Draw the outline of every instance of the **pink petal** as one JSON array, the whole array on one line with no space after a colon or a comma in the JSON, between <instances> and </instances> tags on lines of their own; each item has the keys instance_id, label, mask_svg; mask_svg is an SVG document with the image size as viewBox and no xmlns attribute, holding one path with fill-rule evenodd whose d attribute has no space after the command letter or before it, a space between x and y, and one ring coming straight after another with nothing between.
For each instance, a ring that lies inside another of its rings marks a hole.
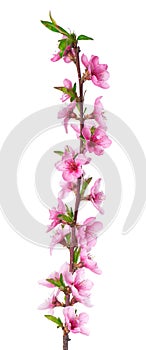
<instances>
[{"instance_id":1,"label":"pink petal","mask_svg":"<svg viewBox=\"0 0 146 350\"><path fill-rule=\"evenodd\" d=\"M64 274L64 278L67 284L71 285L74 281L74 277L71 272L67 271L65 271Z\"/></svg>"},{"instance_id":2,"label":"pink petal","mask_svg":"<svg viewBox=\"0 0 146 350\"><path fill-rule=\"evenodd\" d=\"M64 122L63 122L66 133L68 133L68 126L69 118L67 116L65 119L64 117Z\"/></svg>"},{"instance_id":3,"label":"pink petal","mask_svg":"<svg viewBox=\"0 0 146 350\"><path fill-rule=\"evenodd\" d=\"M66 57L63 57L64 62L66 63L70 63L71 61L70 57L68 56L64 56Z\"/></svg>"},{"instance_id":4,"label":"pink petal","mask_svg":"<svg viewBox=\"0 0 146 350\"><path fill-rule=\"evenodd\" d=\"M64 86L68 89L71 89L72 87L72 82L68 79L64 79L63 82Z\"/></svg>"},{"instance_id":5,"label":"pink petal","mask_svg":"<svg viewBox=\"0 0 146 350\"><path fill-rule=\"evenodd\" d=\"M49 300L45 300L45 302L38 306L38 309L41 310L49 309L50 308L50 304ZM53 309L52 312L53 314ZM51 312L51 309L50 310Z\"/></svg>"},{"instance_id":6,"label":"pink petal","mask_svg":"<svg viewBox=\"0 0 146 350\"><path fill-rule=\"evenodd\" d=\"M64 102L71 97L67 94L63 94L61 98L62 102Z\"/></svg>"},{"instance_id":7,"label":"pink petal","mask_svg":"<svg viewBox=\"0 0 146 350\"><path fill-rule=\"evenodd\" d=\"M94 85L99 86L99 81L95 75L94 76L93 74L91 79Z\"/></svg>"},{"instance_id":8,"label":"pink petal","mask_svg":"<svg viewBox=\"0 0 146 350\"><path fill-rule=\"evenodd\" d=\"M52 59L51 57L51 61L54 62L55 62L61 59L59 52L60 53L59 51L56 55L55 53Z\"/></svg>"},{"instance_id":9,"label":"pink petal","mask_svg":"<svg viewBox=\"0 0 146 350\"><path fill-rule=\"evenodd\" d=\"M90 333L89 329L85 328L87 327L81 326L80 329L80 333L84 334L85 335L89 336Z\"/></svg>"},{"instance_id":10,"label":"pink petal","mask_svg":"<svg viewBox=\"0 0 146 350\"><path fill-rule=\"evenodd\" d=\"M80 323L84 323L83 324L88 322L89 321L89 317L87 313L81 312L83 313L80 313L79 317Z\"/></svg>"},{"instance_id":11,"label":"pink petal","mask_svg":"<svg viewBox=\"0 0 146 350\"><path fill-rule=\"evenodd\" d=\"M94 67L96 68L99 64L99 57L97 56L93 56L92 54L91 59L91 61Z\"/></svg>"},{"instance_id":12,"label":"pink petal","mask_svg":"<svg viewBox=\"0 0 146 350\"><path fill-rule=\"evenodd\" d=\"M91 136L91 133L90 128L86 127L83 127L82 132L83 137L87 140L90 140Z\"/></svg>"},{"instance_id":13,"label":"pink petal","mask_svg":"<svg viewBox=\"0 0 146 350\"><path fill-rule=\"evenodd\" d=\"M63 171L65 169L65 165L63 161L60 161L56 163L55 166L57 169Z\"/></svg>"},{"instance_id":14,"label":"pink petal","mask_svg":"<svg viewBox=\"0 0 146 350\"><path fill-rule=\"evenodd\" d=\"M81 61L86 68L88 67L89 62L86 55L84 54L82 54L81 59Z\"/></svg>"},{"instance_id":15,"label":"pink petal","mask_svg":"<svg viewBox=\"0 0 146 350\"><path fill-rule=\"evenodd\" d=\"M92 224L96 219L96 217L90 217L86 219L83 223L83 225L85 225Z\"/></svg>"},{"instance_id":16,"label":"pink petal","mask_svg":"<svg viewBox=\"0 0 146 350\"><path fill-rule=\"evenodd\" d=\"M103 81L99 81L98 86L105 89L109 88L110 86L107 82ZM95 85L96 85L96 84L95 83Z\"/></svg>"},{"instance_id":17,"label":"pink petal","mask_svg":"<svg viewBox=\"0 0 146 350\"><path fill-rule=\"evenodd\" d=\"M95 233L98 232L103 229L103 224L100 222L98 221L92 224L92 229L89 230L93 230L91 231Z\"/></svg>"},{"instance_id":18,"label":"pink petal","mask_svg":"<svg viewBox=\"0 0 146 350\"><path fill-rule=\"evenodd\" d=\"M89 157L88 159L85 155L81 154L78 154L77 158L76 156L76 162L81 165L83 165L89 163Z\"/></svg>"},{"instance_id":19,"label":"pink petal","mask_svg":"<svg viewBox=\"0 0 146 350\"><path fill-rule=\"evenodd\" d=\"M76 125L78 124L71 124L71 126L76 132L78 137L80 134L80 130L78 126Z\"/></svg>"}]
</instances>

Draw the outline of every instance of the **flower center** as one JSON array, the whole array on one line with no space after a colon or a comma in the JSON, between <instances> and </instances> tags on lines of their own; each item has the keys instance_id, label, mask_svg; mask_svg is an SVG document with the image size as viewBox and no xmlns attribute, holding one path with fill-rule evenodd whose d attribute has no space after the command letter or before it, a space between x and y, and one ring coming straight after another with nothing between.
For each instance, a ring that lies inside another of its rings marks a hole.
<instances>
[{"instance_id":1,"label":"flower center","mask_svg":"<svg viewBox=\"0 0 146 350\"><path fill-rule=\"evenodd\" d=\"M78 166L75 161L71 160L73 161L71 161L68 163L68 167L69 171L73 172L78 170Z\"/></svg>"}]
</instances>

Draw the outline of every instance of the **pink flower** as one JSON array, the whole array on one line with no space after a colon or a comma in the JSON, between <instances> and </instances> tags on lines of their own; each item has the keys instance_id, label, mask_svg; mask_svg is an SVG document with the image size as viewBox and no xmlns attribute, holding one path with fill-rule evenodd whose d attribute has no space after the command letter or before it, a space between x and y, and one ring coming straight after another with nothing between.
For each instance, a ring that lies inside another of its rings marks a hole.
<instances>
[{"instance_id":1,"label":"pink flower","mask_svg":"<svg viewBox=\"0 0 146 350\"><path fill-rule=\"evenodd\" d=\"M96 180L92 188L91 188L89 197L92 203L98 211L102 214L104 213L104 211L101 207L101 205L103 201L104 199L105 201L105 196L103 192L99 192L99 190L101 179L97 179L99 180Z\"/></svg>"},{"instance_id":2,"label":"pink flower","mask_svg":"<svg viewBox=\"0 0 146 350\"><path fill-rule=\"evenodd\" d=\"M61 228L63 227L59 227L55 233L51 241L50 246L50 254L52 254L52 251L55 245L59 243L65 245L66 247L66 241L64 239L65 236L71 232L70 230L70 226L66 225L64 226L66 227Z\"/></svg>"},{"instance_id":3,"label":"pink flower","mask_svg":"<svg viewBox=\"0 0 146 350\"><path fill-rule=\"evenodd\" d=\"M51 225L48 225L47 232L51 231L52 229L62 222L63 221L59 218L58 217L59 214L65 214L65 206L61 199L59 197L58 199L58 205L57 210L55 207L49 210L50 214L50 218L48 219L52 220L52 221Z\"/></svg>"},{"instance_id":4,"label":"pink flower","mask_svg":"<svg viewBox=\"0 0 146 350\"><path fill-rule=\"evenodd\" d=\"M86 141L86 148L90 153L93 152L98 156L103 154L104 152L104 148L106 148L110 146L111 145L111 141L106 134L105 130L102 129L104 128L98 127L97 128L93 126L91 128L89 125L83 127L82 134Z\"/></svg>"},{"instance_id":5,"label":"pink flower","mask_svg":"<svg viewBox=\"0 0 146 350\"><path fill-rule=\"evenodd\" d=\"M79 247L84 248L82 247L86 247L86 250L89 251L96 245L97 239L97 232L98 232L103 228L103 224L101 222L97 221L96 222L96 217L91 217L87 219L83 222L83 223L79 228L77 232L77 239Z\"/></svg>"},{"instance_id":6,"label":"pink flower","mask_svg":"<svg viewBox=\"0 0 146 350\"><path fill-rule=\"evenodd\" d=\"M61 198L62 199L66 197L69 193L69 192L73 191L72 192L76 193L77 186L76 182L71 182L61 181L60 184L61 188L62 188L58 195L60 199Z\"/></svg>"},{"instance_id":7,"label":"pink flower","mask_svg":"<svg viewBox=\"0 0 146 350\"><path fill-rule=\"evenodd\" d=\"M81 333L87 335L89 335L89 330L84 326L88 321L89 318L87 314L83 312L78 315L78 316L76 315L74 310L72 306L68 306L63 309L64 316L65 318L65 322L68 328L68 330L74 333Z\"/></svg>"},{"instance_id":8,"label":"pink flower","mask_svg":"<svg viewBox=\"0 0 146 350\"><path fill-rule=\"evenodd\" d=\"M93 286L93 282L87 279L86 280L84 279L85 273L85 272L84 268L74 271L76 272L73 274L67 270L64 273L64 278L66 282L71 289L72 293L76 300L77 301L82 303L86 305L87 306L91 306L89 296L90 298L90 291Z\"/></svg>"},{"instance_id":9,"label":"pink flower","mask_svg":"<svg viewBox=\"0 0 146 350\"><path fill-rule=\"evenodd\" d=\"M72 102L66 107L59 111L58 116L59 120L60 119L64 118L64 125L66 133L68 133L68 123L71 118L76 118L76 114L73 111L76 106L76 102L75 100Z\"/></svg>"},{"instance_id":10,"label":"pink flower","mask_svg":"<svg viewBox=\"0 0 146 350\"><path fill-rule=\"evenodd\" d=\"M66 181L73 181L82 176L83 172L82 165L89 163L90 159L91 158L88 158L84 155L83 154L79 154L75 157L69 154L70 155L64 156L62 160L56 163L56 167L58 170L63 172L62 175L63 179Z\"/></svg>"},{"instance_id":11,"label":"pink flower","mask_svg":"<svg viewBox=\"0 0 146 350\"><path fill-rule=\"evenodd\" d=\"M85 248L82 248L80 254L80 262L82 265L82 266L87 268L93 272L97 274L101 274L102 273L100 269L98 267L97 262L93 261L92 259Z\"/></svg>"},{"instance_id":12,"label":"pink flower","mask_svg":"<svg viewBox=\"0 0 146 350\"><path fill-rule=\"evenodd\" d=\"M44 310L48 309L49 314L53 314L54 312L54 310L53 310L56 306L60 306L61 304L58 300L56 296L59 294L57 293L53 293L51 297L45 300L43 304L42 302L41 306L40 304L38 308L40 310Z\"/></svg>"},{"instance_id":13,"label":"pink flower","mask_svg":"<svg viewBox=\"0 0 146 350\"><path fill-rule=\"evenodd\" d=\"M65 88L69 89L68 90L72 89L72 82L68 79L64 79L63 83ZM62 101L63 102L64 102L71 97L69 96L71 95L69 95L65 93L64 93L61 99Z\"/></svg>"},{"instance_id":14,"label":"pink flower","mask_svg":"<svg viewBox=\"0 0 146 350\"><path fill-rule=\"evenodd\" d=\"M95 85L100 87L103 88L108 88L109 86L107 82L106 81L108 80L109 76L109 72L107 71L108 67L106 64L99 64L99 57L97 56L91 55L91 57L89 61L86 55L82 54L81 59L81 60L83 64L86 68L86 71L84 75L86 81L87 80L92 80L92 81Z\"/></svg>"}]
</instances>

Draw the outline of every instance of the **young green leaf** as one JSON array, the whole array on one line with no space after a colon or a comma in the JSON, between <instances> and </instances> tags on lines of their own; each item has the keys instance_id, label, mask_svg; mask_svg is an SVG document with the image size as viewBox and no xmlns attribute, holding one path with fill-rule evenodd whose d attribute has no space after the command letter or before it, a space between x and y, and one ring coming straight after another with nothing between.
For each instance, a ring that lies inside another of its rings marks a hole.
<instances>
[{"instance_id":1,"label":"young green leaf","mask_svg":"<svg viewBox=\"0 0 146 350\"><path fill-rule=\"evenodd\" d=\"M59 40L59 44L58 48L62 51L64 52L65 50L68 45L68 43L67 39L61 39L63 40Z\"/></svg>"},{"instance_id":2,"label":"young green leaf","mask_svg":"<svg viewBox=\"0 0 146 350\"><path fill-rule=\"evenodd\" d=\"M43 315L49 320L50 320L56 324L57 324L57 326L62 328L63 326L63 324L60 318L58 317L57 319L55 316L49 315Z\"/></svg>"},{"instance_id":3,"label":"young green leaf","mask_svg":"<svg viewBox=\"0 0 146 350\"><path fill-rule=\"evenodd\" d=\"M77 247L76 247L74 251L74 255L73 260L74 263L77 263L79 258L81 249Z\"/></svg>"},{"instance_id":4,"label":"young green leaf","mask_svg":"<svg viewBox=\"0 0 146 350\"><path fill-rule=\"evenodd\" d=\"M54 32L60 33L67 36L68 37L71 35L63 28L51 22L41 20L41 22L45 27Z\"/></svg>"},{"instance_id":5,"label":"young green leaf","mask_svg":"<svg viewBox=\"0 0 146 350\"><path fill-rule=\"evenodd\" d=\"M67 245L70 245L70 240L71 236L70 233L66 235L65 238L67 242Z\"/></svg>"},{"instance_id":6,"label":"young green leaf","mask_svg":"<svg viewBox=\"0 0 146 350\"><path fill-rule=\"evenodd\" d=\"M72 220L74 216L73 211L71 206L70 208L66 205L68 204L65 204L66 208L66 211L68 215Z\"/></svg>"},{"instance_id":7,"label":"young green leaf","mask_svg":"<svg viewBox=\"0 0 146 350\"><path fill-rule=\"evenodd\" d=\"M77 39L78 40L95 40L93 38L83 35L79 35Z\"/></svg>"},{"instance_id":8,"label":"young green leaf","mask_svg":"<svg viewBox=\"0 0 146 350\"><path fill-rule=\"evenodd\" d=\"M68 89L65 87L53 87L56 89L61 91L66 94L70 93L69 92L69 89Z\"/></svg>"},{"instance_id":9,"label":"young green leaf","mask_svg":"<svg viewBox=\"0 0 146 350\"><path fill-rule=\"evenodd\" d=\"M81 191L80 192L81 197L84 193L86 189L90 183L92 179L92 177L89 178L85 180L84 180Z\"/></svg>"},{"instance_id":10,"label":"young green leaf","mask_svg":"<svg viewBox=\"0 0 146 350\"><path fill-rule=\"evenodd\" d=\"M61 151L55 151L53 152L61 156L65 153Z\"/></svg>"},{"instance_id":11,"label":"young green leaf","mask_svg":"<svg viewBox=\"0 0 146 350\"><path fill-rule=\"evenodd\" d=\"M76 83L74 83L72 90L76 93Z\"/></svg>"},{"instance_id":12,"label":"young green leaf","mask_svg":"<svg viewBox=\"0 0 146 350\"><path fill-rule=\"evenodd\" d=\"M51 11L49 11L49 15L50 19L53 24L57 25L57 24L53 17L52 16Z\"/></svg>"},{"instance_id":13,"label":"young green leaf","mask_svg":"<svg viewBox=\"0 0 146 350\"><path fill-rule=\"evenodd\" d=\"M59 289L61 286L61 284L60 280L55 279L55 280L51 278L50 279L46 279L46 281L54 285L55 287L56 285Z\"/></svg>"},{"instance_id":14,"label":"young green leaf","mask_svg":"<svg viewBox=\"0 0 146 350\"><path fill-rule=\"evenodd\" d=\"M58 217L59 218L68 223L73 223L73 219L70 217L64 214L59 214Z\"/></svg>"},{"instance_id":15,"label":"young green leaf","mask_svg":"<svg viewBox=\"0 0 146 350\"><path fill-rule=\"evenodd\" d=\"M60 282L63 287L65 287L65 283L64 282L62 272L60 275Z\"/></svg>"}]
</instances>

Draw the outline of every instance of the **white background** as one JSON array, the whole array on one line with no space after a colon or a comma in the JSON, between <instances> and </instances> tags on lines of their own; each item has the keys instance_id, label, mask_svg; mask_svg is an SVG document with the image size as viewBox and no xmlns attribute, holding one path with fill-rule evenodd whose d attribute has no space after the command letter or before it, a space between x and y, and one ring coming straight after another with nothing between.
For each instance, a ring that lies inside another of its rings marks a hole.
<instances>
[{"instance_id":1,"label":"white background","mask_svg":"<svg viewBox=\"0 0 146 350\"><path fill-rule=\"evenodd\" d=\"M42 1L26 0L24 2L16 0L7 0L1 4L0 14L1 50L0 58L1 110L0 147L9 133L22 120L32 113L53 104L60 103L58 91L53 90L53 86L62 83L63 77L70 77L72 73L71 65L65 65L60 62L52 64L49 59L55 51L58 36L50 32L40 24L40 19L47 20L49 9L60 24L66 28L70 28L78 34L86 34L95 38L94 42L86 42L82 46L85 53L99 55L102 63L108 63L111 76L110 82L111 88L105 91L97 91L96 87L89 83L90 90L87 94L87 103L93 103L95 97L102 93L105 108L116 114L125 121L135 133L143 149L146 147L145 134L145 92L146 70L145 33L146 29L145 14L145 2L141 0L137 1L127 1L105 0L98 2L69 1L65 0ZM90 312L90 325L91 333L90 337L79 335L72 336L69 350L78 349L82 346L85 350L91 348L119 350L139 349L145 350L146 346L145 333L146 315L145 289L145 268L146 264L145 245L145 227L146 221L144 212L139 222L127 236L121 236L122 227L130 206L134 190L133 179L128 176L129 163L126 159L118 163L119 155L117 155L117 166L120 170L123 188L123 202L117 218L107 232L99 238L95 254L103 273L100 277L91 276L95 281L95 286L93 298L95 306ZM48 250L32 244L24 240L12 230L0 213L1 240L0 249L0 287L1 349L6 350L12 348L16 350L33 349L61 349L61 331L43 317L43 313L37 310L37 306L47 297L47 291L37 284L38 280L44 278L53 270L58 268L65 258L64 251L55 251L51 259Z\"/></svg>"}]
</instances>

